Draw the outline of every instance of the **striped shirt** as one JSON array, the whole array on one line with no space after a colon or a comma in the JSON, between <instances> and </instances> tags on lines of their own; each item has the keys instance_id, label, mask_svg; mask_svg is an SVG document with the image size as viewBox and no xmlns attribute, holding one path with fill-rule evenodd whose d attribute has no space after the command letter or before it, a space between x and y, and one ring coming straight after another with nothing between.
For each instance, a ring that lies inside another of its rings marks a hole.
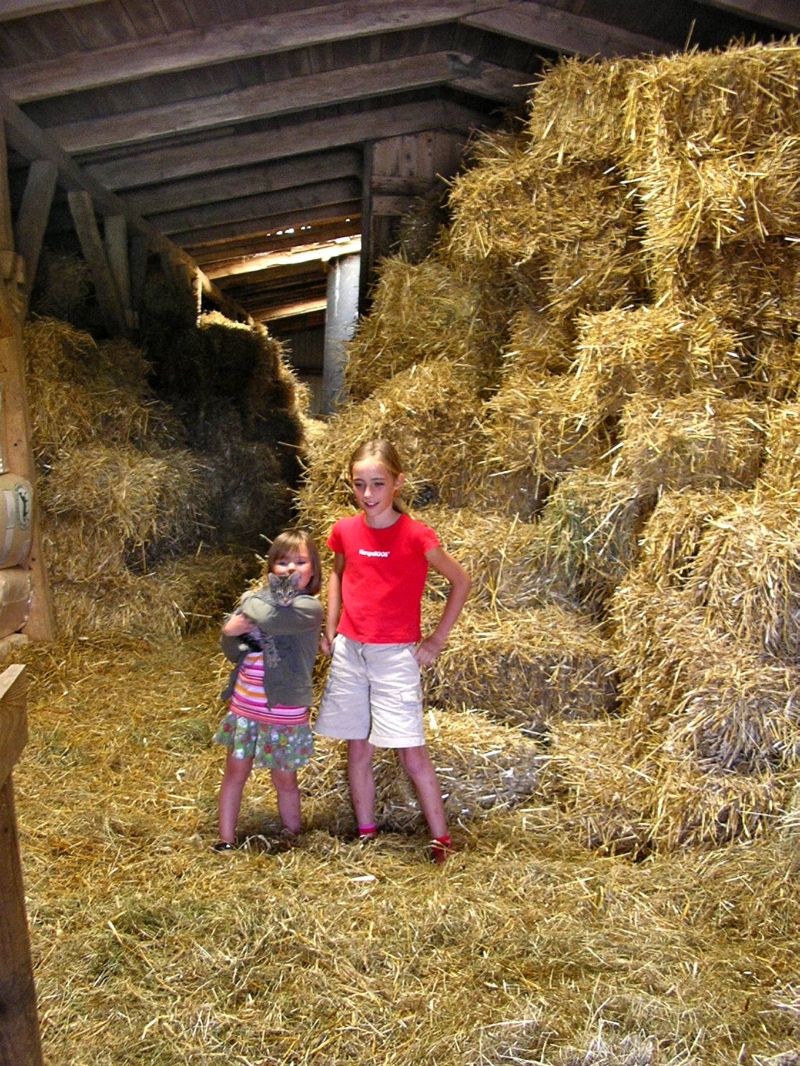
<instances>
[{"instance_id":1,"label":"striped shirt","mask_svg":"<svg viewBox=\"0 0 800 1066\"><path fill-rule=\"evenodd\" d=\"M278 725L291 726L305 725L309 723L309 707L298 707L270 706L266 698L264 687L264 664L262 652L250 652L245 657L239 670L229 707L231 712L243 717L259 722Z\"/></svg>"}]
</instances>

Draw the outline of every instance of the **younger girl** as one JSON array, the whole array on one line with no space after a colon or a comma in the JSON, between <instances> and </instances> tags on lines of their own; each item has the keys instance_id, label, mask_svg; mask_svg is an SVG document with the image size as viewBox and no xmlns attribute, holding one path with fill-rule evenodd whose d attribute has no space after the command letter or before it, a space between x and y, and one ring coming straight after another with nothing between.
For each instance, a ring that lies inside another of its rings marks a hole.
<instances>
[{"instance_id":1,"label":"younger girl","mask_svg":"<svg viewBox=\"0 0 800 1066\"><path fill-rule=\"evenodd\" d=\"M320 556L313 540L304 530L290 529L280 534L271 545L267 560L270 584L242 596L238 607L224 624L221 641L224 652L236 665L223 698L229 698L229 710L214 739L229 748L219 798L219 841L213 848L221 852L235 849L235 833L244 787L253 766L269 768L276 791L279 815L286 836L298 834L301 828L301 801L296 769L308 762L314 750L309 723L309 707L312 697L312 674L322 621L322 608L316 596L321 584ZM270 585L288 585L279 599Z\"/></svg>"},{"instance_id":2,"label":"younger girl","mask_svg":"<svg viewBox=\"0 0 800 1066\"><path fill-rule=\"evenodd\" d=\"M315 729L321 735L348 740L348 777L360 840L376 836L374 779L372 761L375 747L396 748L402 765L412 782L432 837L431 859L443 863L451 846L440 789L424 739L420 667L430 665L441 651L470 591L470 577L443 549L434 530L401 510L396 497L405 480L395 447L385 440L372 440L360 446L350 459L351 485L361 513L335 522L327 542L335 557L328 585L326 632L321 641L322 651L334 657ZM423 639L421 631L421 602L429 565L451 583L445 607L436 628Z\"/></svg>"}]
</instances>

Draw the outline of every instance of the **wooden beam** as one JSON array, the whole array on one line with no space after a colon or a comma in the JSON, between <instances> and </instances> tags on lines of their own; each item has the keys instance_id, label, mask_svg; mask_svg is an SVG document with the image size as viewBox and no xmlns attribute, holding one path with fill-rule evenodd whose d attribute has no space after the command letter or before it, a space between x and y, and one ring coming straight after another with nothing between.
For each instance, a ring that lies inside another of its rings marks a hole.
<instances>
[{"instance_id":1,"label":"wooden beam","mask_svg":"<svg viewBox=\"0 0 800 1066\"><path fill-rule=\"evenodd\" d=\"M15 664L7 668L0 677L0 883L3 887L0 896L0 1062L22 1066L41 1066L42 1058L33 970L29 938L14 799L12 771L28 738L25 666Z\"/></svg>"},{"instance_id":2,"label":"wooden beam","mask_svg":"<svg viewBox=\"0 0 800 1066\"><path fill-rule=\"evenodd\" d=\"M131 296L130 267L128 251L128 231L127 220L124 215L105 215L104 225L105 250L110 270L121 304L126 328L133 328L134 322Z\"/></svg>"},{"instance_id":3,"label":"wooden beam","mask_svg":"<svg viewBox=\"0 0 800 1066\"><path fill-rule=\"evenodd\" d=\"M335 121L325 118L285 126L265 132L223 136L192 144L152 149L103 163L87 165L86 170L95 182L109 189L127 189L195 176L200 171L205 173L279 159L285 156L319 152L359 144L367 140L431 129L467 129L480 126L485 119L475 111L446 101L429 101L383 107L338 117Z\"/></svg>"},{"instance_id":4,"label":"wooden beam","mask_svg":"<svg viewBox=\"0 0 800 1066\"><path fill-rule=\"evenodd\" d=\"M534 0L512 0L512 2L466 16L462 20L466 25L522 40L530 44L557 51L587 56L597 55L606 57L632 55L642 53L661 54L675 50L675 44L628 31L604 22L571 13Z\"/></svg>"},{"instance_id":5,"label":"wooden beam","mask_svg":"<svg viewBox=\"0 0 800 1066\"><path fill-rule=\"evenodd\" d=\"M310 224L294 232L279 236L271 234L269 238L270 251L300 247L311 241L323 241L360 234L360 214L356 213L353 217L328 219ZM193 246L192 255L210 277L218 276L217 267L223 272L231 261L237 262L243 258L257 256L264 253L264 235L252 239L249 235L245 240L236 240Z\"/></svg>"},{"instance_id":6,"label":"wooden beam","mask_svg":"<svg viewBox=\"0 0 800 1066\"><path fill-rule=\"evenodd\" d=\"M120 194L130 208L144 216L227 199L233 187L238 197L263 194L310 184L319 180L322 174L329 181L353 175L360 180L362 169L362 154L360 149L346 148L290 158L272 163L219 172L173 182L159 188Z\"/></svg>"},{"instance_id":7,"label":"wooden beam","mask_svg":"<svg viewBox=\"0 0 800 1066\"><path fill-rule=\"evenodd\" d=\"M36 62L2 70L0 74L0 89L19 103L95 88L152 76L253 57L274 55L297 48L306 48L380 33L421 28L457 19L484 9L502 7L502 3L487 4L484 0L417 0L412 4L389 4L384 0L341 0L317 6L215 26L213 32L194 30L107 48L71 53L43 62Z\"/></svg>"},{"instance_id":8,"label":"wooden beam","mask_svg":"<svg viewBox=\"0 0 800 1066\"><path fill-rule=\"evenodd\" d=\"M729 12L754 21L761 21L780 29L792 32L796 32L800 27L800 12L796 0L701 0L705 5Z\"/></svg>"},{"instance_id":9,"label":"wooden beam","mask_svg":"<svg viewBox=\"0 0 800 1066\"><path fill-rule=\"evenodd\" d=\"M48 160L56 165L59 177L68 190L83 190L90 193L96 207L106 214L123 214L137 231L147 237L155 250L166 250L178 260L189 260L189 266L195 266L183 250L176 246L126 206L125 202L83 170L49 137L37 126L4 94L0 93L0 126L8 136L8 142L27 160ZM2 162L2 175L4 182L7 171L5 149L5 137L3 135ZM203 280L204 290L213 295L213 287L207 278Z\"/></svg>"},{"instance_id":10,"label":"wooden beam","mask_svg":"<svg viewBox=\"0 0 800 1066\"><path fill-rule=\"evenodd\" d=\"M0 21L7 21L62 9L65 5L64 0L0 0ZM102 0L69 0L69 7L77 7L100 2Z\"/></svg>"},{"instance_id":11,"label":"wooden beam","mask_svg":"<svg viewBox=\"0 0 800 1066\"><path fill-rule=\"evenodd\" d=\"M294 211L301 212L308 208L354 201L361 196L361 183L352 177L338 180L325 181L257 196L238 198L204 206L150 216L152 223L163 233L167 235L192 229L277 215L284 216Z\"/></svg>"},{"instance_id":12,"label":"wooden beam","mask_svg":"<svg viewBox=\"0 0 800 1066\"><path fill-rule=\"evenodd\" d=\"M84 257L89 266L102 315L110 333L124 335L127 327L127 323L123 305L109 262L104 243L97 222L92 196L86 190L71 190L68 195L69 204Z\"/></svg>"},{"instance_id":13,"label":"wooden beam","mask_svg":"<svg viewBox=\"0 0 800 1066\"><path fill-rule=\"evenodd\" d=\"M15 247L25 264L25 282L21 293L24 306L20 309L23 319L25 318L32 288L34 283L45 232L57 181L57 166L48 160L34 160L31 164L25 189L15 225Z\"/></svg>"},{"instance_id":14,"label":"wooden beam","mask_svg":"<svg viewBox=\"0 0 800 1066\"><path fill-rule=\"evenodd\" d=\"M319 221L327 222L334 217L345 215L349 217L359 217L361 209L361 199L346 204L324 205L281 215L236 222L205 229L192 229L185 232L173 234L173 240L188 249L195 246L246 237L251 247L256 247L259 233L263 238L262 250L274 247L274 232L292 228L296 230L303 225Z\"/></svg>"},{"instance_id":15,"label":"wooden beam","mask_svg":"<svg viewBox=\"0 0 800 1066\"><path fill-rule=\"evenodd\" d=\"M0 122L0 265L0 322L5 325L0 331L0 469L20 475L32 484L36 483L36 468L31 443L31 423L26 380L23 335L22 302L19 298L18 262L23 263L14 250L9 191L5 126ZM47 572L41 545L40 507L34 499L30 556L28 562L32 591L31 609L24 630L31 639L51 640L55 635L55 619Z\"/></svg>"},{"instance_id":16,"label":"wooden beam","mask_svg":"<svg viewBox=\"0 0 800 1066\"><path fill-rule=\"evenodd\" d=\"M359 64L325 72L254 85L242 90L196 99L188 109L185 101L49 127L47 131L68 153L75 154L150 141L154 139L263 118L273 118L298 112L446 84L463 91L507 105L524 102L526 91L521 86L531 81L531 73L508 69L464 55L443 51L402 57L381 62Z\"/></svg>"}]
</instances>

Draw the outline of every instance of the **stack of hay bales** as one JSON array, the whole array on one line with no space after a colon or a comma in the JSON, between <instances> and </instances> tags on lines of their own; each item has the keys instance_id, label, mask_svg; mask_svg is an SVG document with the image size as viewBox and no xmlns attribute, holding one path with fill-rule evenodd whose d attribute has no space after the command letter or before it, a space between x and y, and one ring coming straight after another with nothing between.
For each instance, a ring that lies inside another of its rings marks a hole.
<instances>
[{"instance_id":1,"label":"stack of hay bales","mask_svg":"<svg viewBox=\"0 0 800 1066\"><path fill-rule=\"evenodd\" d=\"M156 400L147 383L148 366L139 349L124 340L97 342L88 334L55 319L32 319L24 329L34 452L38 470L37 495L41 508L44 549L60 634L75 637L101 632L140 636L177 635L216 616L232 599L245 577L245 565L229 556L201 552L202 543L209 543L209 488L206 468L188 446L185 429L169 408Z\"/></svg>"},{"instance_id":2,"label":"stack of hay bales","mask_svg":"<svg viewBox=\"0 0 800 1066\"><path fill-rule=\"evenodd\" d=\"M724 52L608 61L568 60L546 73L532 95L529 119L520 133L486 136L450 192L451 223L427 265L470 279L484 304L491 292L493 321L503 314L501 361L475 390L469 412L404 409L387 381L333 420L323 447L338 458L310 468L302 503L322 531L347 504L344 464L353 446L370 436L389 435L425 483L456 454L472 474L439 478L431 511L416 506L475 575L475 595L428 680L437 703L465 703L550 736L549 794L581 837L593 846L640 855L652 848L725 841L767 830L779 814L800 774L800 712L797 695L800 531L797 450L800 304L798 122L799 45L791 40L768 46L733 46ZM373 309L350 351L350 379L381 370L371 361L374 339L408 327L387 298ZM395 383L428 366L419 354L436 348L442 384L474 359L454 358L435 340L416 333L413 366L405 364ZM441 609L442 588L434 581L425 614ZM320 489L335 505L324 515L313 503Z\"/></svg>"}]
</instances>

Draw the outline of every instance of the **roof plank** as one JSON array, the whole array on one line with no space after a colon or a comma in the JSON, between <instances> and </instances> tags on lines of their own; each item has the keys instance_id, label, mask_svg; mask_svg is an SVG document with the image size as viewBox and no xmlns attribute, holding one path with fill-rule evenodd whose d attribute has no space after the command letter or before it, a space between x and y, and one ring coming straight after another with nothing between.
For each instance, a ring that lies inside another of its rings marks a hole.
<instances>
[{"instance_id":1,"label":"roof plank","mask_svg":"<svg viewBox=\"0 0 800 1066\"><path fill-rule=\"evenodd\" d=\"M241 121L276 117L314 108L363 100L393 92L408 91L448 83L473 94L509 104L524 101L525 91L517 87L530 81L530 73L509 70L450 52L435 52L375 63L364 63L318 74L255 85L239 91L149 108L50 127L47 132L55 137L66 151L74 154L149 141L155 138L217 127Z\"/></svg>"},{"instance_id":2,"label":"roof plank","mask_svg":"<svg viewBox=\"0 0 800 1066\"><path fill-rule=\"evenodd\" d=\"M61 56L57 59L0 70L0 88L19 104L67 93L116 84L159 74L271 54L385 32L414 29L449 21L487 9L504 6L473 0L417 0L411 5L387 4L385 0L340 0L315 7L215 26L213 31L191 30L139 42Z\"/></svg>"},{"instance_id":3,"label":"roof plank","mask_svg":"<svg viewBox=\"0 0 800 1066\"><path fill-rule=\"evenodd\" d=\"M131 189L140 186L195 176L198 172L207 173L279 159L289 154L298 155L359 144L365 141L431 129L465 129L485 123L485 118L470 109L446 101L427 101L379 108L338 117L334 123L327 117L264 132L217 137L204 142L154 149L96 164L85 164L85 169L94 179L110 189Z\"/></svg>"},{"instance_id":4,"label":"roof plank","mask_svg":"<svg viewBox=\"0 0 800 1066\"><path fill-rule=\"evenodd\" d=\"M462 18L466 25L508 36L557 51L587 56L598 55L606 57L629 55L643 52L658 54L674 50L674 46L662 40L631 32L598 20L570 13L533 0L512 0L514 1Z\"/></svg>"},{"instance_id":5,"label":"roof plank","mask_svg":"<svg viewBox=\"0 0 800 1066\"><path fill-rule=\"evenodd\" d=\"M796 0L702 0L706 5L753 20L762 21L784 30L796 30L798 26L798 6Z\"/></svg>"}]
</instances>

